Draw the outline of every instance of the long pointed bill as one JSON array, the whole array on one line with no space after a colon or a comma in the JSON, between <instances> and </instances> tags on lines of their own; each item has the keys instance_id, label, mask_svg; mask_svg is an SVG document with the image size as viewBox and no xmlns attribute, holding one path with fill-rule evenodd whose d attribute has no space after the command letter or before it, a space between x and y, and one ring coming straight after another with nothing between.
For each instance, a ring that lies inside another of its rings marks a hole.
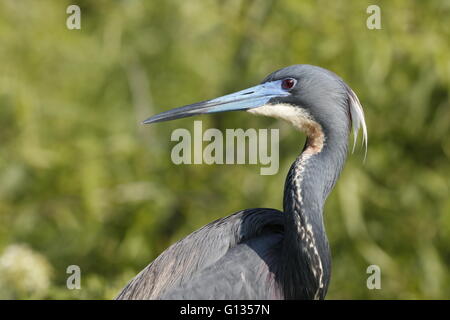
<instances>
[{"instance_id":1,"label":"long pointed bill","mask_svg":"<svg viewBox=\"0 0 450 320\"><path fill-rule=\"evenodd\" d=\"M146 124L165 121L192 116L202 114L223 112L230 111L246 110L259 107L264 105L271 99L275 97L283 97L291 94L281 88L281 80L276 81L268 82L234 93L210 100L208 100L177 108L160 113L145 120L143 123Z\"/></svg>"}]
</instances>

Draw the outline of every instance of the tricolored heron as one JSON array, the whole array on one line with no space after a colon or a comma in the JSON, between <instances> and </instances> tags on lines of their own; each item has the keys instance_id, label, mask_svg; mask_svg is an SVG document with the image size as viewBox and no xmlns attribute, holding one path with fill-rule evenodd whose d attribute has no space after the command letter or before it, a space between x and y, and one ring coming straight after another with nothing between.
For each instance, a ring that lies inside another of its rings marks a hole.
<instances>
[{"instance_id":1,"label":"tricolored heron","mask_svg":"<svg viewBox=\"0 0 450 320\"><path fill-rule=\"evenodd\" d=\"M357 97L350 87L337 75L320 67L308 65L293 65L274 72L265 78L261 84L232 94L170 110L151 117L143 122L147 124L207 113L244 110L254 114L269 116L286 120L308 136L302 152L292 165L286 178L284 190L283 211L265 208L247 209L215 221L194 232L171 246L128 283L116 299L324 299L330 280L331 260L330 251L323 220L324 204L342 169L348 153L348 140L352 125L355 142L361 126L363 131L363 142L367 148L367 133L363 110Z\"/></svg>"}]
</instances>

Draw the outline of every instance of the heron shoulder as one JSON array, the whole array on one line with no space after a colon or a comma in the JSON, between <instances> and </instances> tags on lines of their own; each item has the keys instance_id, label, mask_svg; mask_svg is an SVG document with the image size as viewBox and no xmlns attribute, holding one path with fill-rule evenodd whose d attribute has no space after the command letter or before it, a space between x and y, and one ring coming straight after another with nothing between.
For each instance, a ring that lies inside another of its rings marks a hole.
<instances>
[{"instance_id":1,"label":"heron shoulder","mask_svg":"<svg viewBox=\"0 0 450 320\"><path fill-rule=\"evenodd\" d=\"M175 243L162 253L133 279L129 282L116 299L157 299L172 288L178 287L191 279L199 272L219 261L231 249L243 242L267 233L280 233L283 227L283 213L274 209L259 208L242 210L227 217L216 220L208 224Z\"/></svg>"}]
</instances>

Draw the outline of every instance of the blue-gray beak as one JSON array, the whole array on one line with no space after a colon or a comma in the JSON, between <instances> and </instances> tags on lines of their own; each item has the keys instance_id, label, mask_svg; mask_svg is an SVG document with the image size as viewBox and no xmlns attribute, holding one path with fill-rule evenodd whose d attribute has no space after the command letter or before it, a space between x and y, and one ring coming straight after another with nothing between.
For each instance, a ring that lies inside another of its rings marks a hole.
<instances>
[{"instance_id":1,"label":"blue-gray beak","mask_svg":"<svg viewBox=\"0 0 450 320\"><path fill-rule=\"evenodd\" d=\"M275 81L271 81L234 93L210 100L208 100L177 108L157 114L143 121L144 124L166 121L181 118L202 114L223 112L230 111L246 110L262 106L267 103L271 99L275 97L285 97L291 94L287 91L282 89L281 84L282 79Z\"/></svg>"}]
</instances>

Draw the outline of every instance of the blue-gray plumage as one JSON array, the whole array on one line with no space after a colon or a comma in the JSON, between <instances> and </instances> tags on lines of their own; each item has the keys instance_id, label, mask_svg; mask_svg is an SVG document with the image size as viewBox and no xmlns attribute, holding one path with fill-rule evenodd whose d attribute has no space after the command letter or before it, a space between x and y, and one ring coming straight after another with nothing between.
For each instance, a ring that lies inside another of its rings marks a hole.
<instances>
[{"instance_id":1,"label":"blue-gray plumage","mask_svg":"<svg viewBox=\"0 0 450 320\"><path fill-rule=\"evenodd\" d=\"M346 160L350 130L353 124L355 142L360 125L363 130L363 142L367 143L367 134L363 111L358 99L352 90L334 73L319 67L308 65L295 65L277 71L266 77L260 85L228 95L164 112L147 119L144 123L160 122L199 114L243 110L256 114L275 117L288 121L296 128L306 133L307 139L302 152L292 165L287 176L284 189L283 212L273 209L247 209L208 224L171 246L141 272L122 291L116 299L321 299L325 297L330 279L331 257L323 220L323 208L327 197L334 186Z\"/></svg>"}]
</instances>

